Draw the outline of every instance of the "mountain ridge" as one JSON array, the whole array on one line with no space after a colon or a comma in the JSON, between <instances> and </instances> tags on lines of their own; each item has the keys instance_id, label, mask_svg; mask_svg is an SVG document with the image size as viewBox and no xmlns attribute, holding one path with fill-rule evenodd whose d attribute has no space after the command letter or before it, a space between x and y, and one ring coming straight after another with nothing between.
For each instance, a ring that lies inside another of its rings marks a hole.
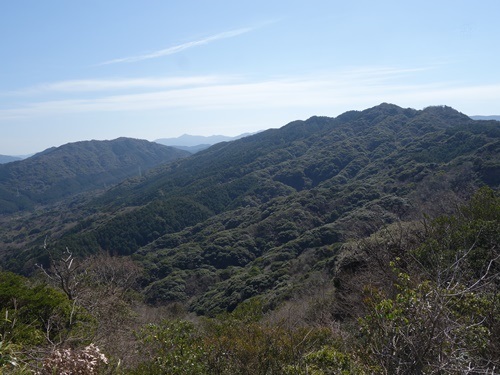
<instances>
[{"instance_id":1,"label":"mountain ridge","mask_svg":"<svg viewBox=\"0 0 500 375\"><path fill-rule=\"evenodd\" d=\"M500 115L491 115L487 116L483 115L478 115L474 116L470 116L472 119L477 120L487 120L485 121L491 120L500 121Z\"/></svg>"},{"instance_id":2,"label":"mountain ridge","mask_svg":"<svg viewBox=\"0 0 500 375\"><path fill-rule=\"evenodd\" d=\"M5 155L0 155L0 164L10 163L11 162L21 160L21 158L20 157Z\"/></svg>"},{"instance_id":3,"label":"mountain ridge","mask_svg":"<svg viewBox=\"0 0 500 375\"><path fill-rule=\"evenodd\" d=\"M169 146L178 147L196 147L202 145L212 145L221 142L225 142L234 140L242 138L253 134L251 133L245 133L235 136L230 136L218 135L204 136L184 134L178 137L168 138L164 138L156 139L154 142L162 144Z\"/></svg>"},{"instance_id":4,"label":"mountain ridge","mask_svg":"<svg viewBox=\"0 0 500 375\"><path fill-rule=\"evenodd\" d=\"M93 189L102 189L134 175L139 175L153 167L180 157L187 157L189 153L169 147L146 141L122 137L111 141L83 141L71 143L57 147L49 148L26 159L0 165L0 189L2 196L0 211L4 213L33 208L35 204L41 204L55 202L62 198Z\"/></svg>"}]
</instances>

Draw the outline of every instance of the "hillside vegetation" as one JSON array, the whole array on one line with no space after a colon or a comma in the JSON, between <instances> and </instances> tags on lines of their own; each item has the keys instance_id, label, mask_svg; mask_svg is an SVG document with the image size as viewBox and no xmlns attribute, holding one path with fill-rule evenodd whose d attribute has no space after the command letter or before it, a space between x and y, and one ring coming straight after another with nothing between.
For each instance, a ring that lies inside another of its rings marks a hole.
<instances>
[{"instance_id":1,"label":"hillside vegetation","mask_svg":"<svg viewBox=\"0 0 500 375\"><path fill-rule=\"evenodd\" d=\"M111 141L88 141L73 143L54 148L48 149L27 159L2 165L0 165L0 214L12 213L22 210L28 210L33 209L35 205L53 203L82 192L98 189L104 189L121 181L126 178L141 174L153 167L189 155L187 152L141 140L121 138Z\"/></svg>"},{"instance_id":2,"label":"hillside vegetation","mask_svg":"<svg viewBox=\"0 0 500 375\"><path fill-rule=\"evenodd\" d=\"M19 160L21 160L21 158L19 157L4 155L0 155L0 164L2 164L11 162Z\"/></svg>"},{"instance_id":3,"label":"hillside vegetation","mask_svg":"<svg viewBox=\"0 0 500 375\"><path fill-rule=\"evenodd\" d=\"M140 374L170 373L175 374L434 374L490 373L500 365L498 277L499 267L500 199L496 190L500 183L500 127L497 121L475 121L449 107L430 107L420 111L383 104L363 111L351 111L334 118L314 117L228 143L220 143L192 156L164 164L146 174L125 181L92 198L19 218L4 218L1 235L3 268L30 276L30 281L15 279L19 288L26 288L27 305L45 279L64 296L53 306L62 306L69 301L78 306L79 318L45 334L59 348L73 347L75 357L91 341L116 360L128 358L123 371ZM30 342L22 335L11 344ZM53 312L62 323L66 317L62 312ZM44 346L35 341L30 348Z\"/></svg>"}]
</instances>

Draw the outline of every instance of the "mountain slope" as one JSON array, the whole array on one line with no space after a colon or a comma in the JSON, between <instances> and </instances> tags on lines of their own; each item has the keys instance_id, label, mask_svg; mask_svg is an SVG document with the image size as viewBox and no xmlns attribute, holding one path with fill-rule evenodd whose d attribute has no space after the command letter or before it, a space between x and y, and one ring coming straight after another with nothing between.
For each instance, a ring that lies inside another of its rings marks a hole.
<instances>
[{"instance_id":1,"label":"mountain slope","mask_svg":"<svg viewBox=\"0 0 500 375\"><path fill-rule=\"evenodd\" d=\"M12 156L4 155L0 155L0 164L10 163L11 162L21 160L21 158Z\"/></svg>"},{"instance_id":2,"label":"mountain slope","mask_svg":"<svg viewBox=\"0 0 500 375\"><path fill-rule=\"evenodd\" d=\"M142 140L120 138L112 141L87 141L67 144L57 148L48 149L27 159L0 166L0 213L14 212L19 210L32 208L36 204L43 204L55 202L63 198L82 192L95 189L102 189L108 185L112 185L128 177L139 175L145 171L162 163L190 155L186 152Z\"/></svg>"},{"instance_id":3,"label":"mountain slope","mask_svg":"<svg viewBox=\"0 0 500 375\"><path fill-rule=\"evenodd\" d=\"M197 313L210 314L233 309L244 300L264 294L269 304L274 304L307 286L311 275L328 271L338 259L343 243L354 237L363 237L390 223L412 217L423 209L430 215L452 210L458 200L466 197L482 184L498 187L500 172L500 125L494 121L475 121L448 107L430 107L420 111L383 104L363 111L350 111L336 118L314 117L228 143L220 143L191 157L161 166L146 176L117 186L86 207L93 214L52 238L54 248L69 248L84 254L102 251L132 256L146 268L143 283L146 299L152 303L184 302ZM49 226L32 228L32 234L22 240L31 251L6 257L5 263L14 268L48 260L40 247L49 232L55 233L56 222Z\"/></svg>"}]
</instances>

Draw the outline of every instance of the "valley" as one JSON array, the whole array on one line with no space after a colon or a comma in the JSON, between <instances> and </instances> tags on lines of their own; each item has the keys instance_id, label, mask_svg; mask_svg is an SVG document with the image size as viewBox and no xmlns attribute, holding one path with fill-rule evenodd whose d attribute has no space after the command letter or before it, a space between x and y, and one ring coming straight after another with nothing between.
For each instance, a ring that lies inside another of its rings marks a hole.
<instances>
[{"instance_id":1,"label":"valley","mask_svg":"<svg viewBox=\"0 0 500 375\"><path fill-rule=\"evenodd\" d=\"M405 373L430 372L440 359L460 369L464 352L479 372L498 367L500 307L498 296L500 225L500 122L476 121L450 107L439 106L416 110L385 103L362 111L349 111L335 118L313 117L235 140L221 142L194 154L149 142L121 138L115 141L71 144L0 166L0 262L3 278L15 278L8 271L31 281L11 281L30 296L31 285L43 285L58 295L46 306L78 306L80 323L31 327L47 333L47 338L82 349L84 341L96 343L111 359L124 361L124 373L160 373L192 360L192 374L216 373L221 374L241 373L254 365L255 374L362 373L393 373L401 365ZM19 358L35 348L44 348L44 340L32 340L11 329L12 343L23 346ZM132 355L127 342L146 350L143 359ZM409 334L412 329L434 323L436 331ZM63 309L47 313L64 321ZM13 310L6 296L2 313ZM384 342L385 335L391 335L401 341ZM446 337L449 347L435 344ZM26 296L26 307L37 299ZM477 339L481 348L471 349ZM18 310L20 320L29 319ZM224 364L217 362L226 353ZM418 351L428 344L428 352Z\"/></svg>"}]
</instances>

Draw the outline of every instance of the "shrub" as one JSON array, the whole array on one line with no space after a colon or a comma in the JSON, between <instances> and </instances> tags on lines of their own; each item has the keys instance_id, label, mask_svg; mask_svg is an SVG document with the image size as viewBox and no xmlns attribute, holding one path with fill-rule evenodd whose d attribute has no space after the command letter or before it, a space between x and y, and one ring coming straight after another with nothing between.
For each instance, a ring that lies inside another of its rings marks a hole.
<instances>
[{"instance_id":1,"label":"shrub","mask_svg":"<svg viewBox=\"0 0 500 375\"><path fill-rule=\"evenodd\" d=\"M108 363L106 356L100 352L99 348L93 344L91 344L81 350L65 349L60 349L53 351L49 357L45 359L42 370L37 373L39 375L50 375L54 374L65 375L93 375L98 374L100 368Z\"/></svg>"}]
</instances>

